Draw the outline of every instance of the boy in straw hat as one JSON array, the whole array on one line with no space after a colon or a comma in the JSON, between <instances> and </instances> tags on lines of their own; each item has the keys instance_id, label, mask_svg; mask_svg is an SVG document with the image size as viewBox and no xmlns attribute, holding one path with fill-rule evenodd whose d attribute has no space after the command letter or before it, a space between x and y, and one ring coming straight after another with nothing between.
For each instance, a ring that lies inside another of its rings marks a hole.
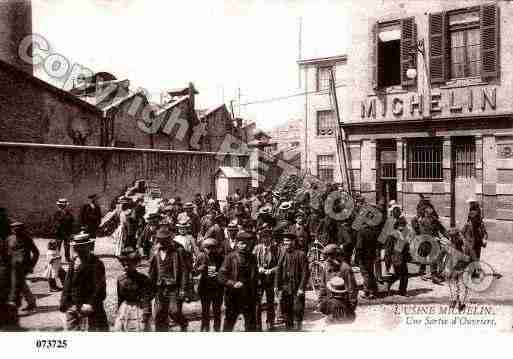
<instances>
[{"instance_id":1,"label":"boy in straw hat","mask_svg":"<svg viewBox=\"0 0 513 359\"><path fill-rule=\"evenodd\" d=\"M119 331L146 331L150 330L152 288L150 280L147 276L137 271L137 266L140 261L140 256L136 249L131 247L126 247L118 258L119 262L123 266L124 272L117 280L118 312L115 321L114 330Z\"/></svg>"},{"instance_id":2,"label":"boy in straw hat","mask_svg":"<svg viewBox=\"0 0 513 359\"><path fill-rule=\"evenodd\" d=\"M81 232L74 236L71 244L76 255L70 264L67 276L65 281L60 303L60 311L64 313L66 318L65 329L70 330L101 331L108 331L109 327L106 314L103 303L106 297L106 286L105 267L102 261L91 252L93 240L91 240L89 234Z\"/></svg>"}]
</instances>

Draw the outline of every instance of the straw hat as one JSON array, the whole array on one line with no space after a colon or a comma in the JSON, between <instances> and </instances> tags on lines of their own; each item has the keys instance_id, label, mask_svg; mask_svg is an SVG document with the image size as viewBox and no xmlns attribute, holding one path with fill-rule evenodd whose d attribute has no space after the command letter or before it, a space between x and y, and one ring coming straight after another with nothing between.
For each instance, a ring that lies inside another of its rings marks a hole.
<instances>
[{"instance_id":1,"label":"straw hat","mask_svg":"<svg viewBox=\"0 0 513 359\"><path fill-rule=\"evenodd\" d=\"M91 239L89 234L83 231L82 231L77 234L73 236L71 243L72 246L75 247L87 245L95 243L93 242L95 241Z\"/></svg>"}]
</instances>

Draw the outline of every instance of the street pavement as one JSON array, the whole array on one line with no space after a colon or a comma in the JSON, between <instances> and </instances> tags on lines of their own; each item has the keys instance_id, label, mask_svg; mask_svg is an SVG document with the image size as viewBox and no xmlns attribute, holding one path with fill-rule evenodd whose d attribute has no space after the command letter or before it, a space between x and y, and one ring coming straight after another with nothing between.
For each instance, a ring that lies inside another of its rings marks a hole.
<instances>
[{"instance_id":1,"label":"street pavement","mask_svg":"<svg viewBox=\"0 0 513 359\"><path fill-rule=\"evenodd\" d=\"M436 311L447 307L450 301L449 286L445 283L439 285L424 281L420 277L413 275L410 279L408 289L410 297L394 295L369 301L361 299L356 312L357 317L354 323L341 325L327 323L323 315L316 311L316 297L313 291L307 292L307 308L305 314L304 331L329 331L333 330L368 331L411 328L404 323L410 309L436 307ZM482 260L491 265L496 273L501 275L501 279L495 279L491 287L483 292L470 294L468 307L489 310L500 320L493 330L508 330L512 328L513 309L513 267L510 262L513 255L513 244L504 242L489 242L482 254ZM30 330L47 330L54 331L61 330L63 325L62 315L58 310L60 293L49 293L47 281L41 277L46 265L45 256L48 239L36 239L36 244L41 252L41 258L35 269L35 273L29 276L29 285L38 299L38 310L28 315L21 313L20 322L21 326ZM97 238L96 253L105 263L107 274L107 298L104 303L111 324L117 308L116 287L116 279L122 272L122 268L113 255L113 244L109 237ZM185 305L185 312L190 321L189 330L198 331L200 326L200 302L196 301ZM148 263L142 263L140 270L146 273L148 269ZM418 266L410 265L410 273L418 273ZM243 330L242 318L237 324L235 330ZM357 282L361 283L361 277L357 274ZM392 289L397 290L397 282Z\"/></svg>"}]
</instances>

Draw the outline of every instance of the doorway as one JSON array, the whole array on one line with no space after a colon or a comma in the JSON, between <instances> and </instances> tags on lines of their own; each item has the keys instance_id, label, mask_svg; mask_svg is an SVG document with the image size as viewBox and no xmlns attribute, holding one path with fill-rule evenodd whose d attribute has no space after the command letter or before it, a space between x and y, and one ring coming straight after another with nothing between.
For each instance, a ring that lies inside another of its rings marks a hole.
<instances>
[{"instance_id":1,"label":"doorway","mask_svg":"<svg viewBox=\"0 0 513 359\"><path fill-rule=\"evenodd\" d=\"M397 200L397 173L396 169L397 149L395 140L391 139L385 140L378 140L376 147L376 181L377 179L376 187L377 201L382 197L387 205L392 200Z\"/></svg>"},{"instance_id":2,"label":"doorway","mask_svg":"<svg viewBox=\"0 0 513 359\"><path fill-rule=\"evenodd\" d=\"M451 138L451 218L451 226L455 226L462 227L466 222L466 218L468 210L467 199L475 196L476 178L476 149L474 137L455 137Z\"/></svg>"}]
</instances>

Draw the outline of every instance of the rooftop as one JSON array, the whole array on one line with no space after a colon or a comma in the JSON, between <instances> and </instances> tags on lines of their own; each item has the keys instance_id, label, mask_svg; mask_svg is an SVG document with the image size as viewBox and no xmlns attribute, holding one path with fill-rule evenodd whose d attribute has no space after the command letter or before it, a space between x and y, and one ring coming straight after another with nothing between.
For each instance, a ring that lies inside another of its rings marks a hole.
<instances>
[{"instance_id":1,"label":"rooftop","mask_svg":"<svg viewBox=\"0 0 513 359\"><path fill-rule=\"evenodd\" d=\"M297 62L300 66L304 65L317 64L327 64L341 62L347 62L347 55L336 55L336 56L317 58L298 60Z\"/></svg>"}]
</instances>

